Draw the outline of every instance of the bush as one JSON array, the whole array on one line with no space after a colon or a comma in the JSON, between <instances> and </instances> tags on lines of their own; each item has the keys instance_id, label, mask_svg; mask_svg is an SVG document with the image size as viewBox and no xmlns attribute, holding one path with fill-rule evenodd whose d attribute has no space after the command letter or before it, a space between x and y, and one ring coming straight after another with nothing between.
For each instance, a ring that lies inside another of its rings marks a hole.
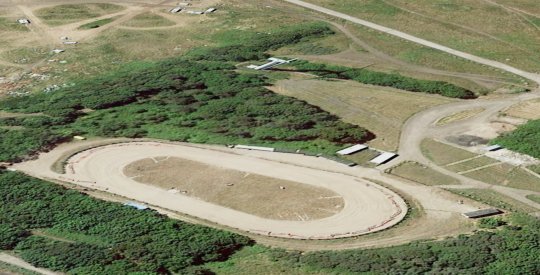
<instances>
[{"instance_id":1,"label":"bush","mask_svg":"<svg viewBox=\"0 0 540 275\"><path fill-rule=\"evenodd\" d=\"M293 64L296 70L308 72L327 78L331 78L348 79L371 85L386 86L413 92L419 92L433 94L438 94L447 97L467 99L476 98L473 92L453 84L440 81L420 80L395 74L371 71L366 69L359 69L321 64L304 61L298 61Z\"/></svg>"},{"instance_id":2,"label":"bush","mask_svg":"<svg viewBox=\"0 0 540 275\"><path fill-rule=\"evenodd\" d=\"M506 224L507 223L498 218L482 218L484 219L480 219L478 224L480 228L493 229Z\"/></svg>"}]
</instances>

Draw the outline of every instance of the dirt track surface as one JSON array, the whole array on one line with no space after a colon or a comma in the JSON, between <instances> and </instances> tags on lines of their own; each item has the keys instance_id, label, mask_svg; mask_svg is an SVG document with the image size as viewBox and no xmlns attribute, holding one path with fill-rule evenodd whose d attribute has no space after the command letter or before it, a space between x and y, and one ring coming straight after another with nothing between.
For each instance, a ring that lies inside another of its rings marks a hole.
<instances>
[{"instance_id":1,"label":"dirt track surface","mask_svg":"<svg viewBox=\"0 0 540 275\"><path fill-rule=\"evenodd\" d=\"M226 169L185 159L166 157L154 157L133 162L125 167L124 174L138 182L162 188L173 193L179 193L208 202L264 218L278 220L315 220L325 218L334 215L342 210L344 203L342 197L328 189L308 185L292 181L288 181L230 169Z\"/></svg>"},{"instance_id":2,"label":"dirt track surface","mask_svg":"<svg viewBox=\"0 0 540 275\"><path fill-rule=\"evenodd\" d=\"M450 54L456 56L475 62L503 70L523 77L527 79L531 80L540 85L540 75L533 73L524 71L500 62L491 60L477 56L441 45L397 30L386 27L364 20L316 5L298 0L283 0L290 3L296 5L342 19L389 34L420 44L424 46L436 49Z\"/></svg>"},{"instance_id":3,"label":"dirt track surface","mask_svg":"<svg viewBox=\"0 0 540 275\"><path fill-rule=\"evenodd\" d=\"M253 157L237 155L232 152L218 151L186 146L151 142L134 142L100 147L81 152L70 158L66 175L55 175L49 168L50 163L30 162L17 168L26 172L70 182L84 186L103 190L150 204L195 216L220 224L257 234L289 238L308 239L329 239L359 235L385 229L399 222L407 212L405 202L395 193L387 189L352 176L313 169ZM163 189L139 183L125 176L123 172L125 166L134 161L155 156L169 156L183 158L229 169L303 183L332 190L343 198L345 205L342 211L327 218L310 221L284 221L265 219L182 195L170 193Z\"/></svg>"}]
</instances>

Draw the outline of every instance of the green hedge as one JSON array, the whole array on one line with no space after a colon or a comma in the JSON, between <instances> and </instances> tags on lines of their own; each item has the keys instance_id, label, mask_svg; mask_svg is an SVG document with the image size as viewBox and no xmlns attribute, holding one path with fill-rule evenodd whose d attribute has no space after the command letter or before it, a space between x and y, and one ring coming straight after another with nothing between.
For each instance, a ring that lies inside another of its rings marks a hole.
<instances>
[{"instance_id":1,"label":"green hedge","mask_svg":"<svg viewBox=\"0 0 540 275\"><path fill-rule=\"evenodd\" d=\"M336 66L317 63L312 63L305 61L298 61L293 63L294 68L299 71L312 73L324 77L329 78L348 79L360 82L366 84L391 87L413 92L419 92L431 94L438 94L447 97L466 99L476 98L476 95L471 91L447 82L415 79L397 74L372 71L367 69L350 68L341 66Z\"/></svg>"},{"instance_id":2,"label":"green hedge","mask_svg":"<svg viewBox=\"0 0 540 275\"><path fill-rule=\"evenodd\" d=\"M498 144L511 150L530 155L531 156L540 159L540 120L533 120L521 125L515 130L511 132L504 134L497 138L492 141L493 144Z\"/></svg>"}]
</instances>

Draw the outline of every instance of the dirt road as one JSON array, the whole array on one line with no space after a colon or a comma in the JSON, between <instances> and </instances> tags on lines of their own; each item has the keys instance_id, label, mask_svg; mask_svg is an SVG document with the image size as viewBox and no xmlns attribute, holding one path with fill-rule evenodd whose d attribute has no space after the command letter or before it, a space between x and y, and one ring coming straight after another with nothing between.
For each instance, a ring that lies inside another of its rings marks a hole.
<instances>
[{"instance_id":1,"label":"dirt road","mask_svg":"<svg viewBox=\"0 0 540 275\"><path fill-rule=\"evenodd\" d=\"M28 263L23 260L5 253L0 253L0 261L3 262L28 270L41 274L48 275L57 275L62 273L58 273L50 271L45 269L37 268Z\"/></svg>"},{"instance_id":2,"label":"dirt road","mask_svg":"<svg viewBox=\"0 0 540 275\"><path fill-rule=\"evenodd\" d=\"M531 80L540 85L540 75L533 73L524 71L500 62L491 60L477 56L441 45L397 30L386 27L364 20L316 5L298 0L283 0L290 3L296 5L342 19L389 34L432 48L472 61L506 71L523 77L527 79Z\"/></svg>"},{"instance_id":3,"label":"dirt road","mask_svg":"<svg viewBox=\"0 0 540 275\"><path fill-rule=\"evenodd\" d=\"M517 103L540 97L540 93L537 92L499 99L492 100L486 99L479 99L472 101L464 101L443 105L418 113L409 119L405 124L402 129L398 154L399 156L398 160L413 160L422 163L439 172L457 179L461 181L464 188L489 188L528 205L535 208L540 209L540 204L527 199L526 195L536 193L534 192L502 186L492 185L469 178L438 166L426 157L422 152L420 144L425 138L433 138L441 140L449 136L456 136L464 134L479 135L485 134L490 131L489 126L493 119L496 118L501 111ZM483 112L471 118L441 126L436 126L436 121L449 115L462 111L476 108L484 108ZM380 166L380 169L385 169L393 164Z\"/></svg>"}]
</instances>

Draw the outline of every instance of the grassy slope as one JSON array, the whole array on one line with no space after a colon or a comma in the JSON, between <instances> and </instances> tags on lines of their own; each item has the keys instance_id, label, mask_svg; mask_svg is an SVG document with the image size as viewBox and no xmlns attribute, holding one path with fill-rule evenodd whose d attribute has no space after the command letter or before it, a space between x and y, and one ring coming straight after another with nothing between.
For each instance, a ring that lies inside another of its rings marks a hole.
<instances>
[{"instance_id":1,"label":"grassy slope","mask_svg":"<svg viewBox=\"0 0 540 275\"><path fill-rule=\"evenodd\" d=\"M540 64L539 46L538 27L525 21L521 18L501 8L482 1L463 1L453 4L443 0L433 1L422 0L411 3L410 1L398 0L379 1L373 0L348 0L339 2L326 0L312 0L308 2L315 3L349 14L409 33L444 45L503 62L529 70L535 70ZM428 18L413 14L397 7L401 7L427 16ZM458 24L466 27L461 27L451 24ZM480 34L471 30L485 33Z\"/></svg>"}]
</instances>

